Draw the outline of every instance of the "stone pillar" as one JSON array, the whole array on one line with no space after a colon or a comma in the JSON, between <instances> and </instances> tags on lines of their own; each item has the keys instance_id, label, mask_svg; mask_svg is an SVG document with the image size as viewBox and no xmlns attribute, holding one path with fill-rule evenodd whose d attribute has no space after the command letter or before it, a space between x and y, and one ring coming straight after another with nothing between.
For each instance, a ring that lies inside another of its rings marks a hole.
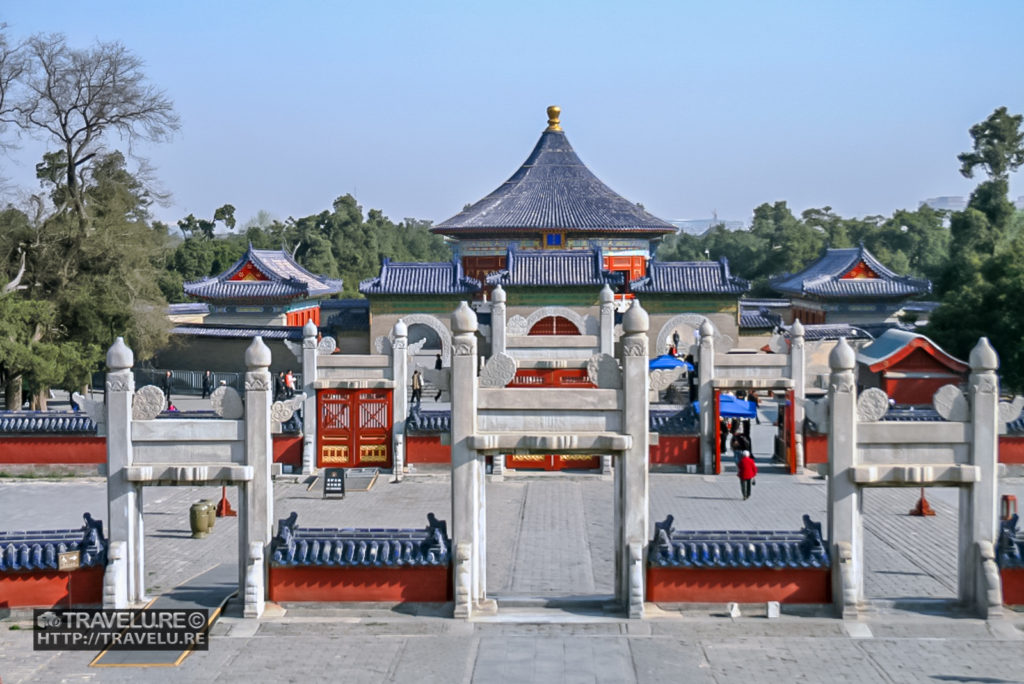
<instances>
[{"instance_id":1,"label":"stone pillar","mask_svg":"<svg viewBox=\"0 0 1024 684\"><path fill-rule=\"evenodd\" d=\"M246 373L245 378L245 442L246 464L253 468L253 480L242 490L247 490L239 524L239 565L241 592L245 598L244 617L260 617L264 607L267 550L272 536L273 502L273 486L271 478L272 451L270 413L272 398L272 380L269 370L272 352L258 335L245 352Z\"/></svg>"},{"instance_id":2,"label":"stone pillar","mask_svg":"<svg viewBox=\"0 0 1024 684\"><path fill-rule=\"evenodd\" d=\"M106 362L109 370L106 379L106 423L108 512L107 531L111 548L118 543L123 550L123 558L112 560L105 570L104 608L125 608L133 603L144 600L145 586L144 561L144 536L141 486L127 481L125 469L133 464L133 449L131 436L134 387L132 369L134 358L132 350L127 347L122 337L117 337L107 353Z\"/></svg>"},{"instance_id":3,"label":"stone pillar","mask_svg":"<svg viewBox=\"0 0 1024 684\"><path fill-rule=\"evenodd\" d=\"M973 605L983 617L990 617L990 607L999 610L999 606L989 606L987 595L989 589L983 569L984 560L979 552L979 544L995 544L998 534L998 403L999 391L997 373L999 358L986 337L981 337L968 358L971 371L968 382L968 402L970 409L971 435L971 463L979 470L980 480L960 489L959 548L959 595L963 605Z\"/></svg>"},{"instance_id":4,"label":"stone pillar","mask_svg":"<svg viewBox=\"0 0 1024 684\"><path fill-rule=\"evenodd\" d=\"M793 429L795 434L796 465L798 470L804 468L805 464L804 439L804 429L806 390L806 353L804 336L805 330L798 318L790 328L791 338L789 373L793 383L794 393L794 422Z\"/></svg>"},{"instance_id":5,"label":"stone pillar","mask_svg":"<svg viewBox=\"0 0 1024 684\"><path fill-rule=\"evenodd\" d=\"M497 285L492 292L491 321L491 356L506 352L507 344L507 332L506 328L507 314L507 306L506 308L507 295L501 286Z\"/></svg>"},{"instance_id":6,"label":"stone pillar","mask_svg":"<svg viewBox=\"0 0 1024 684\"><path fill-rule=\"evenodd\" d=\"M715 473L715 442L718 438L718 427L714 422L714 409L712 405L713 397L712 379L714 375L714 330L709 321L705 320L699 328L700 335L698 361L698 398L700 406L700 440L702 472L707 473Z\"/></svg>"},{"instance_id":7,"label":"stone pillar","mask_svg":"<svg viewBox=\"0 0 1024 684\"><path fill-rule=\"evenodd\" d=\"M401 481L405 462L405 426L409 411L409 385L410 381L408 356L408 330L406 324L400 319L395 324L392 331L394 339L392 345L392 375L394 383L392 406L392 445L394 482Z\"/></svg>"},{"instance_id":8,"label":"stone pillar","mask_svg":"<svg viewBox=\"0 0 1024 684\"><path fill-rule=\"evenodd\" d=\"M486 592L485 523L485 459L469 444L477 429L476 419L478 398L477 363L477 317L466 302L462 302L451 317L451 327L454 335L451 369L451 476L452 498L452 547L463 550L455 555L457 565L453 573L455 604L454 617L470 618L483 607Z\"/></svg>"},{"instance_id":9,"label":"stone pillar","mask_svg":"<svg viewBox=\"0 0 1024 684\"><path fill-rule=\"evenodd\" d=\"M615 515L616 541L616 592L618 600L631 618L643 618L644 604L645 551L648 533L649 394L648 343L649 317L637 299L632 305L623 317L622 351L620 360L623 371L623 425L631 438L631 445L621 456L614 475L616 499Z\"/></svg>"},{"instance_id":10,"label":"stone pillar","mask_svg":"<svg viewBox=\"0 0 1024 684\"><path fill-rule=\"evenodd\" d=\"M614 294L609 285L605 284L600 293L600 331L599 335L600 353L615 356L615 342L614 333L615 323Z\"/></svg>"},{"instance_id":11,"label":"stone pillar","mask_svg":"<svg viewBox=\"0 0 1024 684\"><path fill-rule=\"evenodd\" d=\"M860 488L852 481L850 468L855 465L857 457L857 401L854 372L856 355L845 338L841 338L829 357L831 372L829 382L828 499L829 540L833 561L832 572L833 596L836 607L847 617L854 615L863 596L863 550L862 501Z\"/></svg>"},{"instance_id":12,"label":"stone pillar","mask_svg":"<svg viewBox=\"0 0 1024 684\"><path fill-rule=\"evenodd\" d=\"M315 385L318 376L317 357L317 338L318 328L310 319L303 327L302 356L303 390L305 396L303 403L303 445L302 468L303 474L312 474L316 468L317 458L316 453L318 416L317 399Z\"/></svg>"}]
</instances>

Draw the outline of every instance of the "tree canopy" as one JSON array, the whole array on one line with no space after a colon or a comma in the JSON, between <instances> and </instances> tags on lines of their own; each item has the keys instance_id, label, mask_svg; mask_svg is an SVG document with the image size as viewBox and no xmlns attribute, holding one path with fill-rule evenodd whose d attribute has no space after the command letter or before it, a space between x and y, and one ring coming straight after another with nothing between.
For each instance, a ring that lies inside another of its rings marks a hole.
<instances>
[{"instance_id":1,"label":"tree canopy","mask_svg":"<svg viewBox=\"0 0 1024 684\"><path fill-rule=\"evenodd\" d=\"M399 261L443 261L451 258L450 250L442 238L429 233L430 222L408 218L396 224L377 209L370 209L365 215L353 196L347 194L336 199L331 210L299 218L290 218L283 222L270 220L248 226L243 232L214 235L214 225L221 217L230 216L230 223L225 221L226 228L234 228L233 207L226 205L215 211L213 220L196 219L191 215L178 223L186 237L166 260L166 271L160 281L165 297L172 302L183 301L182 283L220 274L242 256L250 243L257 249L287 249L308 271L333 278L342 278L344 283L343 297L359 297L358 286L360 281L378 274L382 257L386 256Z\"/></svg>"}]
</instances>

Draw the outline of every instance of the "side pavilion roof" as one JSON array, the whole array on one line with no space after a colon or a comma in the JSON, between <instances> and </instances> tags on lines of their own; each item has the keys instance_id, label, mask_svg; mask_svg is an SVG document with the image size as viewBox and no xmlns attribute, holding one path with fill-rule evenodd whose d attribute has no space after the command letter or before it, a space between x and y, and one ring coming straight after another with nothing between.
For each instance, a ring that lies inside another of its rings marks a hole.
<instances>
[{"instance_id":1,"label":"side pavilion roof","mask_svg":"<svg viewBox=\"0 0 1024 684\"><path fill-rule=\"evenodd\" d=\"M852 299L879 298L896 299L924 294L931 291L931 281L914 279L908 276L900 276L882 264L864 246L854 248L828 249L815 261L798 273L781 277L772 283L772 288L781 293L799 296L813 296L825 299Z\"/></svg>"},{"instance_id":2,"label":"side pavilion roof","mask_svg":"<svg viewBox=\"0 0 1024 684\"><path fill-rule=\"evenodd\" d=\"M963 374L969 371L968 364L950 355L926 336L920 334L898 329L891 329L880 335L876 340L857 351L857 361L874 373L893 367L917 349L921 349L939 363L954 372Z\"/></svg>"},{"instance_id":3,"label":"side pavilion roof","mask_svg":"<svg viewBox=\"0 0 1024 684\"><path fill-rule=\"evenodd\" d=\"M647 275L631 282L631 290L638 293L707 294L721 294L738 295L748 291L750 287L747 281L731 274L727 258L723 257L717 261L663 262L652 259L647 264Z\"/></svg>"},{"instance_id":4,"label":"side pavilion roof","mask_svg":"<svg viewBox=\"0 0 1024 684\"><path fill-rule=\"evenodd\" d=\"M469 233L558 231L596 233L632 233L647 234L653 237L676 232L675 226L655 217L636 204L617 194L596 177L583 163L576 154L559 124L557 107L548 108L549 124L526 161L514 174L493 192L453 217L436 225L431 232L455 236Z\"/></svg>"},{"instance_id":5,"label":"side pavilion roof","mask_svg":"<svg viewBox=\"0 0 1024 684\"><path fill-rule=\"evenodd\" d=\"M313 274L302 267L285 250L255 250L250 244L245 254L229 268L219 275L183 284L186 295L206 300L221 301L283 302L291 300L324 297L340 292L343 288L342 280Z\"/></svg>"},{"instance_id":6,"label":"side pavilion roof","mask_svg":"<svg viewBox=\"0 0 1024 684\"><path fill-rule=\"evenodd\" d=\"M461 261L454 259L449 262L393 262L384 257L379 276L361 281L359 291L363 294L413 294L417 295L438 294L459 294L476 293L482 288L479 281L464 274Z\"/></svg>"}]
</instances>

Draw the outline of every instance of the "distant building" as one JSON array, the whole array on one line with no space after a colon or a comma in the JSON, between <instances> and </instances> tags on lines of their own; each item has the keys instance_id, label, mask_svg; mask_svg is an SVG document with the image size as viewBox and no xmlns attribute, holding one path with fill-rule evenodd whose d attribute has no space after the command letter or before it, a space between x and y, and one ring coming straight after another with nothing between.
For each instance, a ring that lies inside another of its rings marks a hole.
<instances>
[{"instance_id":1,"label":"distant building","mask_svg":"<svg viewBox=\"0 0 1024 684\"><path fill-rule=\"evenodd\" d=\"M931 292L931 282L897 274L882 264L862 245L856 248L826 249L820 257L797 274L781 276L772 283L772 289L791 299L791 320L799 319L803 324L846 323L858 325L876 323L896 323L908 300Z\"/></svg>"},{"instance_id":2,"label":"distant building","mask_svg":"<svg viewBox=\"0 0 1024 684\"><path fill-rule=\"evenodd\" d=\"M693 235L701 235L714 226L721 224L728 230L732 231L745 229L746 225L743 221L731 220L723 220L714 218L692 219L680 219L670 220L669 223L675 226L681 232Z\"/></svg>"},{"instance_id":3,"label":"distant building","mask_svg":"<svg viewBox=\"0 0 1024 684\"><path fill-rule=\"evenodd\" d=\"M967 199L961 196L939 196L926 199L920 202L919 207L927 205L935 210L957 211L961 211L967 207Z\"/></svg>"}]
</instances>

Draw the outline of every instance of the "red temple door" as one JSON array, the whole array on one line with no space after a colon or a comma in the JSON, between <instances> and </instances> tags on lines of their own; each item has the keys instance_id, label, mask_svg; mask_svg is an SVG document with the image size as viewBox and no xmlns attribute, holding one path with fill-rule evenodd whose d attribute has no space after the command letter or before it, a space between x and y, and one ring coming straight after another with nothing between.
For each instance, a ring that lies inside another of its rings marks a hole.
<instances>
[{"instance_id":1,"label":"red temple door","mask_svg":"<svg viewBox=\"0 0 1024 684\"><path fill-rule=\"evenodd\" d=\"M392 394L390 390L368 390L325 389L318 390L317 467L392 467L391 438L391 418Z\"/></svg>"}]
</instances>

